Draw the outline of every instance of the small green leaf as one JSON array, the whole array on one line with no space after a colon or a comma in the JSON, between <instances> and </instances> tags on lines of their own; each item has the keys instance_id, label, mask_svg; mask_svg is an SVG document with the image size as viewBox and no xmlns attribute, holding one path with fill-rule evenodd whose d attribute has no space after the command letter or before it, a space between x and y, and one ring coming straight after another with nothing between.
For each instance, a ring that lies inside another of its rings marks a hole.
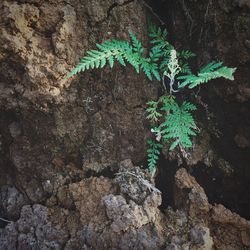
<instances>
[{"instance_id":1,"label":"small green leaf","mask_svg":"<svg viewBox=\"0 0 250 250\"><path fill-rule=\"evenodd\" d=\"M113 68L114 62L114 57L111 55L112 56L108 57L108 61L109 61L110 68Z\"/></svg>"},{"instance_id":2,"label":"small green leaf","mask_svg":"<svg viewBox=\"0 0 250 250\"><path fill-rule=\"evenodd\" d=\"M178 144L179 144L179 140L175 140L177 141L174 141L171 145L169 149L171 151L173 151Z\"/></svg>"},{"instance_id":3,"label":"small green leaf","mask_svg":"<svg viewBox=\"0 0 250 250\"><path fill-rule=\"evenodd\" d=\"M103 68L105 66L106 62L106 58L102 58L101 60L101 64L100 67Z\"/></svg>"}]
</instances>

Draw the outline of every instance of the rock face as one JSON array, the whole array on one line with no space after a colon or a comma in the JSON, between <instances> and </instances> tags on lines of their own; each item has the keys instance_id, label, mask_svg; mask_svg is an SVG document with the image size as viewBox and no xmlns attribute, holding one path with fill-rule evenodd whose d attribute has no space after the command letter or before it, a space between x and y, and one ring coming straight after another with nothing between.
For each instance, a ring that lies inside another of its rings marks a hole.
<instances>
[{"instance_id":1,"label":"rock face","mask_svg":"<svg viewBox=\"0 0 250 250\"><path fill-rule=\"evenodd\" d=\"M131 161L123 161L115 181L105 177L92 177L67 184L67 177L57 178L62 180L51 190L51 195L47 200L45 205L38 204L28 205L22 205L20 215L17 220L7 223L5 227L0 229L0 241L1 249L108 249L185 249L194 250L229 249L247 249L249 245L250 222L233 213L221 205L210 205L203 189L185 169L181 169L176 173L175 182L175 203L176 211L170 208L166 210L164 214L158 208L161 204L161 192L155 188L146 174L136 166L131 165ZM20 197L14 189L7 192L14 197ZM131 167L124 171L124 166ZM17 210L20 203L16 202Z\"/></svg>"},{"instance_id":2,"label":"rock face","mask_svg":"<svg viewBox=\"0 0 250 250\"><path fill-rule=\"evenodd\" d=\"M112 169L117 168L117 163L129 157L134 161L141 161L145 156L145 148L147 135L144 128L144 109L146 101L156 96L157 86L148 82L143 76L136 74L132 68L124 69L117 65L112 71L107 67L101 71L97 70L88 72L64 81L65 75L79 60L87 50L95 48L95 44L111 38L127 39L129 28L146 44L146 26L138 23L146 23L145 11L138 2L118 3L112 0L102 1L93 0L89 1L10 1L0 2L0 106L1 131L0 138L1 146L0 150L1 158L1 185L9 182L6 176L7 169L12 168L9 172L10 176L14 175L19 187L25 191L29 199L35 202L45 201L46 192L41 183L52 180L54 176L65 171L65 167L69 164L74 165L85 172L89 170L99 172L108 167Z\"/></svg>"},{"instance_id":3,"label":"rock face","mask_svg":"<svg viewBox=\"0 0 250 250\"><path fill-rule=\"evenodd\" d=\"M220 79L201 85L200 90L194 88L189 92L197 106L199 111L198 117L203 121L199 124L200 133L194 141L194 147L186 164L198 166L203 164L212 168L204 170L203 181L202 186L207 192L208 197L212 197L219 203L223 202L228 205L233 209L249 219L250 203L250 195L248 185L250 181L250 170L249 166L250 156L249 146L250 142L249 93L250 86L249 75L250 52L249 43L250 31L248 27L250 26L250 14L249 1L232 1L226 0L210 1L196 1L192 0L178 1L167 1L161 0L161 4L165 6L165 9L169 9L169 17L164 19L169 26L170 36L174 38L176 47L180 49L189 49L198 55L191 63L194 71L212 61L222 61L226 65L230 67L236 67L237 69L234 75L234 81L229 81ZM207 185L209 178L206 178L206 172L211 176L215 176L216 181L211 181ZM216 182L219 181L218 187L211 188ZM172 158L182 161L175 154ZM216 198L210 193L218 193ZM217 178L217 174L221 172L221 177ZM242 193L241 197L237 194ZM162 5L160 9L164 9Z\"/></svg>"},{"instance_id":4,"label":"rock face","mask_svg":"<svg viewBox=\"0 0 250 250\"><path fill-rule=\"evenodd\" d=\"M203 189L196 181L194 177L190 176L184 168L182 168L176 173L175 180L175 205L180 208L182 208L186 210L187 214L193 218L203 218L205 214L209 213L210 206L208 202L208 199Z\"/></svg>"},{"instance_id":5,"label":"rock face","mask_svg":"<svg viewBox=\"0 0 250 250\"><path fill-rule=\"evenodd\" d=\"M250 221L248 221L236 214L225 208L223 205L219 204L212 205L208 203L207 197L202 187L197 183L193 177L189 175L185 169L181 169L177 171L175 178L175 204L177 208L184 208L191 221L191 224L195 223L196 224L190 231L191 242L195 242L202 247L197 249L212 249L212 244L217 249L240 249L247 249L250 247L249 243L250 227ZM195 247L190 249L196 249Z\"/></svg>"},{"instance_id":6,"label":"rock face","mask_svg":"<svg viewBox=\"0 0 250 250\"><path fill-rule=\"evenodd\" d=\"M91 177L91 178L67 185L62 185L54 195L58 201L56 205L44 206L39 204L29 205L24 205L21 210L20 218L15 222L9 223L4 229L0 229L0 239L1 249L88 249L160 249L164 245L166 236L164 232L164 219L158 208L161 203L161 196L159 191L151 191L150 189L141 204L135 202L118 193L118 186L108 178L100 177L101 178ZM67 195L68 202L60 198L60 190L62 187ZM140 180L134 177L134 183L139 182L142 180L147 181L142 171ZM70 202L72 206L67 206ZM128 181L127 185L131 185Z\"/></svg>"},{"instance_id":7,"label":"rock face","mask_svg":"<svg viewBox=\"0 0 250 250\"><path fill-rule=\"evenodd\" d=\"M0 190L0 248L12 250L41 249L171 249L209 250L213 248L222 249L242 249L250 247L249 222L231 212L221 205L211 205L202 187L183 168L177 173L175 189L175 212L170 208L163 214L159 209L161 202L160 192L153 185L146 173L131 163L144 161L146 140L148 136L145 130L144 113L146 100L155 98L158 93L157 85L149 82L141 75L137 75L130 67L124 68L117 65L111 70L107 67L102 70L89 71L65 81L64 76L79 60L87 50L94 48L95 44L111 38L127 39L128 30L132 30L146 46L146 12L140 1L96 0L39 1L35 0L6 0L0 2ZM194 7L195 1L184 1L181 8L190 22L187 31L194 28L193 21L189 18L191 10L206 23L215 23L215 26L200 27L200 40L203 47L208 46L202 54L200 62L206 62L213 58L212 51L217 51L221 58L235 66L239 65L239 84L227 85L217 89L210 88L208 92L228 100L232 99L243 104L250 100L248 78L243 75L249 70L246 66L249 61L248 21L249 3L243 0L230 2L226 1L209 2L205 14L198 9L183 5L187 3ZM189 163L191 165L206 160L209 166L214 158L214 151L206 146L212 135L204 133ZM232 138L238 148L249 149L249 131L244 119L235 129ZM100 176L108 170L118 170L120 160L120 169L114 180ZM228 36L221 32L225 28L230 31ZM247 109L241 107L240 113L245 114ZM208 32L207 27L214 28L213 32ZM235 34L238 39L230 40ZM243 11L238 15L239 8ZM232 61L237 59L237 65Z\"/></svg>"},{"instance_id":8,"label":"rock face","mask_svg":"<svg viewBox=\"0 0 250 250\"><path fill-rule=\"evenodd\" d=\"M158 249L164 244L160 212L157 207L161 204L160 193L143 193L143 199L139 203L118 193L116 184L106 178L86 178L89 174L100 172L108 168L112 170L117 169L120 161L129 158L138 162L144 160L147 135L145 131L144 117L145 103L157 95L157 85L148 82L144 76L136 74L132 68L123 68L117 65L111 71L108 66L102 70L89 71L65 81L64 76L79 60L87 50L94 48L95 44L111 38L128 39L128 30L133 31L143 43L147 44L145 10L139 2L135 1L126 2L109 0L105 1L92 0L88 1L17 1L7 0L0 3L0 139L0 168L1 206L0 217L14 222L9 223L1 220L0 237L1 249L142 249Z\"/></svg>"},{"instance_id":9,"label":"rock face","mask_svg":"<svg viewBox=\"0 0 250 250\"><path fill-rule=\"evenodd\" d=\"M14 187L13 187L4 186L0 188L0 208L3 216L7 218L18 219L20 215L19 213L20 213L22 207L27 204L27 197L26 197L19 191Z\"/></svg>"},{"instance_id":10,"label":"rock face","mask_svg":"<svg viewBox=\"0 0 250 250\"><path fill-rule=\"evenodd\" d=\"M222 133L227 133L227 138L234 137L238 147L248 147L249 142L249 121L247 113L250 98L249 91L250 87L249 74L250 51L249 42L250 32L248 27L250 26L250 12L249 1L233 1L221 0L214 2L209 0L206 6L203 2L189 1L178 1L172 11L175 21L175 30L180 31L175 33L177 40L182 44L190 44L190 48L197 53L197 58L199 66L207 63L217 58L229 66L238 68L235 74L235 80L231 82L227 81L219 80L213 84L209 84L204 91L208 102L208 109L213 112L217 118L217 124L222 120L224 127L220 128ZM231 134L226 131L231 124L230 130ZM222 110L229 115L224 116ZM243 134L245 139L241 138ZM227 103L223 105L223 101ZM220 109L217 108L222 105Z\"/></svg>"}]
</instances>

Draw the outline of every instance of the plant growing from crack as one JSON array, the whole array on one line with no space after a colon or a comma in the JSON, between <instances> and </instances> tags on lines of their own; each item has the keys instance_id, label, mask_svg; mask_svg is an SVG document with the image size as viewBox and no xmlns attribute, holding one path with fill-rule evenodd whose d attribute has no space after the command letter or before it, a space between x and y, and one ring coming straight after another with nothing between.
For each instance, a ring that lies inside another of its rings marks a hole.
<instances>
[{"instance_id":1,"label":"plant growing from crack","mask_svg":"<svg viewBox=\"0 0 250 250\"><path fill-rule=\"evenodd\" d=\"M149 171L153 173L162 148L164 144L168 143L171 151L178 147L183 156L187 157L186 150L192 147L192 142L191 137L196 135L198 131L196 124L192 115L192 111L196 110L196 106L190 102L177 100L175 94L184 88L192 89L201 84L217 78L225 78L233 81L233 74L237 68L230 68L222 65L222 62L212 62L201 68L197 74L193 74L187 62L191 57L195 56L192 52L183 50L178 53L171 44L167 40L167 31L150 24L149 27L149 35L151 47L147 56L145 56L144 49L141 43L132 32L129 31L130 41L113 39L105 41L101 44L96 44L97 49L88 51L75 68L67 74L66 79L80 72L91 69L98 68L102 68L108 63L111 68L117 60L122 66L126 66L126 63L130 64L138 73L142 71L150 81L154 78L162 83L165 94L155 101L152 100L147 103L147 119L151 121L152 125L151 131L155 134L155 140L148 140L149 149L147 150Z\"/></svg>"}]
</instances>

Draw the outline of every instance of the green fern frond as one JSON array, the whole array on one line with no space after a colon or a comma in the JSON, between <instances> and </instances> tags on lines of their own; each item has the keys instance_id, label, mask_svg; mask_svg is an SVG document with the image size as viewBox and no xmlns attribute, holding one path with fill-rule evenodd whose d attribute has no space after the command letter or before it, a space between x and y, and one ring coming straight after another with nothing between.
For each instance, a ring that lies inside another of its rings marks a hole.
<instances>
[{"instance_id":1,"label":"green fern frond","mask_svg":"<svg viewBox=\"0 0 250 250\"><path fill-rule=\"evenodd\" d=\"M188 102L184 102L179 106L173 99L165 104L164 104L161 110L165 111L165 119L163 123L159 126L160 132L165 142L171 142L170 149L171 151L178 145L184 148L189 148L193 145L190 137L196 135L195 131L197 127L192 116L191 111L196 110L196 106Z\"/></svg>"},{"instance_id":2,"label":"green fern frond","mask_svg":"<svg viewBox=\"0 0 250 250\"><path fill-rule=\"evenodd\" d=\"M156 165L156 162L159 158L161 148L162 150L163 145L152 140L148 140L149 149L148 147L147 151L148 165L148 167L151 174L152 174L154 170Z\"/></svg>"},{"instance_id":3,"label":"green fern frond","mask_svg":"<svg viewBox=\"0 0 250 250\"><path fill-rule=\"evenodd\" d=\"M173 96L165 96L160 97L158 101L151 101L147 103L148 105L147 111L148 115L147 118L153 122L158 122L161 118L165 119L160 123L159 127L152 129L152 132L156 132L158 139L162 137L164 142L170 142L170 150L172 150L179 145L183 148L190 148L192 145L191 136L196 135L196 131L197 127L193 118L192 113L197 107L193 104L185 101L180 105L176 102Z\"/></svg>"},{"instance_id":4,"label":"green fern frond","mask_svg":"<svg viewBox=\"0 0 250 250\"><path fill-rule=\"evenodd\" d=\"M143 54L143 50L144 50L141 43L134 34L130 31L129 30L129 35L132 41L133 47L133 51L141 55Z\"/></svg>"},{"instance_id":5,"label":"green fern frond","mask_svg":"<svg viewBox=\"0 0 250 250\"><path fill-rule=\"evenodd\" d=\"M217 69L222 66L223 63L221 62L212 62L208 64L202 68L201 67L200 73L201 73L211 72Z\"/></svg>"},{"instance_id":6,"label":"green fern frond","mask_svg":"<svg viewBox=\"0 0 250 250\"><path fill-rule=\"evenodd\" d=\"M161 116L162 118L162 114L157 111L158 106L158 102L153 101L149 101L148 103L147 101L148 109L147 107L146 112L149 114L146 116L146 120L147 119L153 122L157 122L158 121Z\"/></svg>"},{"instance_id":7,"label":"green fern frond","mask_svg":"<svg viewBox=\"0 0 250 250\"><path fill-rule=\"evenodd\" d=\"M164 58L165 57L169 56L170 52L173 48L173 46L166 40L167 38L167 33L166 29L162 29L159 27L157 27L153 24L149 24L148 32L150 39L151 37L150 43L153 44L153 48L154 50L159 52L160 56Z\"/></svg>"},{"instance_id":8,"label":"green fern frond","mask_svg":"<svg viewBox=\"0 0 250 250\"><path fill-rule=\"evenodd\" d=\"M152 44L159 43L163 41L165 42L167 38L167 33L166 29L161 29L161 28L156 26L155 24L151 23L149 23L148 28L148 34L151 39L152 39L151 42Z\"/></svg>"},{"instance_id":9,"label":"green fern frond","mask_svg":"<svg viewBox=\"0 0 250 250\"><path fill-rule=\"evenodd\" d=\"M97 68L102 68L106 65L107 61L112 69L114 62L114 58L123 62L122 65L125 65L124 59L126 59L125 55L129 55L133 54L132 51L132 46L126 41L120 41L114 39L110 41L106 41L101 44L96 44L97 49L99 50L93 50L87 51L87 55L83 57L78 65L71 71L67 74L66 78L68 78L80 72L84 72L85 70Z\"/></svg>"},{"instance_id":10,"label":"green fern frond","mask_svg":"<svg viewBox=\"0 0 250 250\"><path fill-rule=\"evenodd\" d=\"M179 64L181 68L180 73L183 74L192 74L190 67L187 63L182 63L184 62L180 61Z\"/></svg>"},{"instance_id":11,"label":"green fern frond","mask_svg":"<svg viewBox=\"0 0 250 250\"><path fill-rule=\"evenodd\" d=\"M202 83L205 83L211 80L222 77L230 80L234 80L233 73L235 72L236 68L229 68L225 66L220 66L223 64L220 62L212 62L207 65L201 69L198 75L191 74L182 76L180 76L176 79L183 80L185 80L179 85L179 89L180 88L187 86L191 89Z\"/></svg>"},{"instance_id":12,"label":"green fern frond","mask_svg":"<svg viewBox=\"0 0 250 250\"><path fill-rule=\"evenodd\" d=\"M80 62L72 71L67 74L66 78L69 78L77 73L82 72L89 69L99 68L103 68L108 62L111 68L112 68L116 59L121 65L126 66L125 61L131 64L135 69L137 73L139 73L140 65L140 58L139 54L133 51L133 46L126 41L117 40L113 39L113 40L103 42L102 44L96 44L97 50L93 50L87 51L87 55L82 58Z\"/></svg>"},{"instance_id":13,"label":"green fern frond","mask_svg":"<svg viewBox=\"0 0 250 250\"><path fill-rule=\"evenodd\" d=\"M141 68L146 75L151 81L155 77L159 81L161 79L157 63L159 59L160 55L158 50L152 49L151 53L149 58L143 58L143 48L141 43L132 32L129 32L130 37L132 42L132 46L128 41L117 40L115 39L108 41L106 41L101 44L96 44L97 49L93 50L87 51L86 56L83 57L78 65L71 71L67 74L66 79L80 72L84 72L85 70L98 68L102 68L108 63L111 68L113 67L115 61L118 61L122 66L126 66L126 62L133 66L137 73L139 73Z\"/></svg>"},{"instance_id":14,"label":"green fern frond","mask_svg":"<svg viewBox=\"0 0 250 250\"><path fill-rule=\"evenodd\" d=\"M181 59L186 59L187 60L188 59L196 56L194 53L188 50L183 50L179 52L178 51L177 56Z\"/></svg>"}]
</instances>

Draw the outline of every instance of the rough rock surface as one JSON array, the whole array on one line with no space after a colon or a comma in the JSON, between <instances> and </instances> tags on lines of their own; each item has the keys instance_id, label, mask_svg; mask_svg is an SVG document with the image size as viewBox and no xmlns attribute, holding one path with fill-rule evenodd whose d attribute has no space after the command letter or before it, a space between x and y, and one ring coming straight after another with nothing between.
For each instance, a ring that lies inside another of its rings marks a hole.
<instances>
[{"instance_id":1,"label":"rough rock surface","mask_svg":"<svg viewBox=\"0 0 250 250\"><path fill-rule=\"evenodd\" d=\"M9 223L4 229L0 229L0 241L1 249L81 249L85 246L88 249L159 249L163 246L165 241L164 234L164 219L158 208L161 203L161 197L160 192L150 191L141 205L119 194L117 184L113 183L110 179L102 177L96 178L97 177L87 179L67 185L61 185L69 201L62 200L58 199L60 195L59 188L55 195L58 204L48 207L39 204L29 205L24 205L21 210L20 218L15 222ZM65 208L65 204L72 202L72 206Z\"/></svg>"},{"instance_id":2,"label":"rough rock surface","mask_svg":"<svg viewBox=\"0 0 250 250\"><path fill-rule=\"evenodd\" d=\"M1 216L5 217L3 218L17 219L19 218L21 209L28 201L26 197L19 191L14 187L13 187L4 186L0 188L0 204Z\"/></svg>"},{"instance_id":3,"label":"rough rock surface","mask_svg":"<svg viewBox=\"0 0 250 250\"><path fill-rule=\"evenodd\" d=\"M192 49L196 51L198 56L197 58L199 66L217 58L225 62L226 64L237 68L234 82L219 80L220 84L215 85L210 87L209 94L213 91L223 99L245 102L249 100L249 89L250 85L248 77L248 69L250 58L249 49L250 51L249 41L250 33L249 29L250 21L250 14L249 1L231 1L225 0L209 1L205 4L197 1L188 0L186 1L178 1L173 9L175 22L175 29L180 32L176 32L177 40L183 43L187 44L191 41L190 45Z\"/></svg>"},{"instance_id":4,"label":"rough rock surface","mask_svg":"<svg viewBox=\"0 0 250 250\"><path fill-rule=\"evenodd\" d=\"M249 219L250 203L250 194L249 190L250 174L249 162L250 158L249 143L250 139L249 96L250 83L249 79L250 51L249 43L250 35L250 14L249 1L228 0L208 1L181 0L177 1L165 1L160 1L169 11L170 18L164 19L170 30L170 36L174 38L175 46L180 49L189 49L198 55L191 62L194 72L204 65L212 61L221 61L228 66L237 68L234 77L234 81L229 81L221 78L193 89L189 92L193 102L198 106L197 116L199 120L198 125L200 132L194 142L194 147L191 151L187 163L191 165L195 164L197 167L206 165L210 167L203 170L202 185L206 191L208 196L217 202L227 204L233 209ZM217 181L209 181L205 174L211 177ZM177 159L182 158L175 155L172 158Z\"/></svg>"},{"instance_id":5,"label":"rough rock surface","mask_svg":"<svg viewBox=\"0 0 250 250\"><path fill-rule=\"evenodd\" d=\"M186 170L182 168L183 169L178 170L175 177L176 182L175 183L176 188L175 191L175 204L177 208L183 208L190 220L191 224L196 224L190 231L190 237L192 241L202 245L201 249L212 249L212 244L215 249L233 249L237 250L249 248L250 222L241 217L237 214L232 212L224 207L223 205L219 204L212 205L208 203L207 197L202 187L197 183L193 177L188 174ZM196 249L195 247L190 249Z\"/></svg>"},{"instance_id":6,"label":"rough rock surface","mask_svg":"<svg viewBox=\"0 0 250 250\"><path fill-rule=\"evenodd\" d=\"M14 175L20 189L24 190L31 202L43 202L46 195L45 191L41 183L51 180L59 173L63 173L66 165L72 164L86 172L90 170L99 172L108 167L113 169L117 167L117 163L129 157L134 161L141 161L145 157L146 137L144 119L144 109L146 101L157 95L157 84L149 83L144 76L136 74L131 67L123 68L117 65L111 70L108 66L102 70L89 71L65 81L64 76L79 60L87 50L94 48L95 44L111 38L117 38L128 39L128 29L132 30L146 44L146 26L137 23L146 23L145 10L137 1L116 4L114 0L100 1L95 0L87 1L13 1L9 0L0 2L0 117L1 121L0 130L1 178L1 185L11 183L7 176Z\"/></svg>"},{"instance_id":7,"label":"rough rock surface","mask_svg":"<svg viewBox=\"0 0 250 250\"><path fill-rule=\"evenodd\" d=\"M194 177L190 176L184 168L182 168L176 173L175 180L175 203L177 207L179 207L183 208L187 212L190 217L195 218L203 218L205 213L206 214L207 214L210 208L207 197L203 189L196 181Z\"/></svg>"},{"instance_id":8,"label":"rough rock surface","mask_svg":"<svg viewBox=\"0 0 250 250\"><path fill-rule=\"evenodd\" d=\"M142 75L136 75L132 69L115 66L112 71L107 67L100 71L90 71L65 81L64 76L76 63L86 50L93 48L95 44L110 38L127 38L128 29L132 30L146 44L146 25L145 11L139 1L95 0L88 1L62 0L49 1L29 0L6 0L0 2L0 182L1 191L0 200L0 249L164 249L212 249L212 245L218 249L248 249L250 245L249 222L231 212L222 205L210 205L202 187L183 169L177 173L175 199L177 211L169 209L164 216L157 207L162 203L160 193L154 188L147 177L129 161L122 163L120 179L116 177L116 183L105 177L85 177L107 169L118 169L118 162L129 157L134 163L144 160L147 134L145 130L144 117L145 102L157 96L157 85L150 84ZM218 57L230 65L238 67L236 84L223 83L220 88L209 88L208 93L243 104L250 100L248 71L249 57L249 1L209 1L207 6L200 6L198 1L182 1L181 8L189 21L188 28L178 22L183 28L176 28L181 35L196 28L194 40L201 43L199 64ZM209 166L215 154L208 147L209 136L204 136L193 153L190 164L207 160ZM232 135L237 147L242 148L249 148L249 132L245 118L241 120L243 124L237 124ZM245 114L247 109L242 106L238 107L231 114ZM223 30L231 31L226 35ZM196 23L202 24L198 29Z\"/></svg>"},{"instance_id":9,"label":"rough rock surface","mask_svg":"<svg viewBox=\"0 0 250 250\"><path fill-rule=\"evenodd\" d=\"M55 185L45 205L37 204L22 206L20 216L17 220L6 224L4 228L0 228L0 241L1 249L107 249L171 249L180 250L184 249L195 250L228 249L247 249L249 245L250 222L233 213L221 205L213 205L209 204L205 193L193 177L189 175L185 169L180 169L176 175L175 204L177 211L169 208L165 211L165 215L157 208L161 203L161 194L150 182L146 174L135 167L124 172L124 166L130 165L131 160L120 163L120 171L115 182L105 177L93 177L67 184L67 177L62 177L60 182ZM140 194L144 197L141 199L135 199ZM126 185L134 188L126 189ZM132 190L131 197L128 190ZM137 188L143 186L147 188Z\"/></svg>"}]
</instances>

